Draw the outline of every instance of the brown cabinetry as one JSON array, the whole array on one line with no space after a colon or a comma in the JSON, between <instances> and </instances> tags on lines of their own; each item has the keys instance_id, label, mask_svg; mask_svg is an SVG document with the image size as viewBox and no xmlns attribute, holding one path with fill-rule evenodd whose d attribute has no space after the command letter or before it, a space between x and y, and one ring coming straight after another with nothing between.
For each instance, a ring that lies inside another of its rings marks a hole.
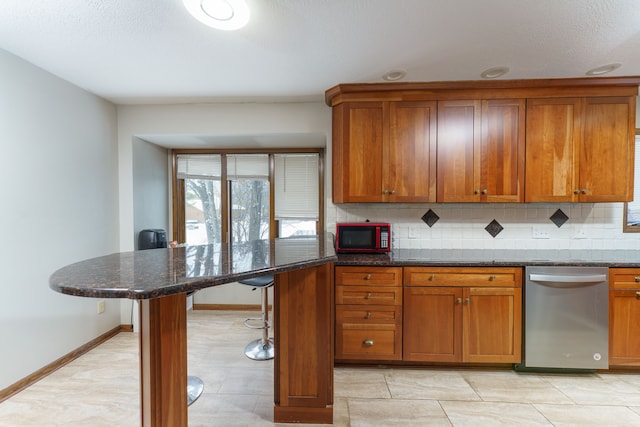
<instances>
[{"instance_id":1,"label":"brown cabinetry","mask_svg":"<svg viewBox=\"0 0 640 427\"><path fill-rule=\"evenodd\" d=\"M336 325L335 330L336 360L401 360L402 353L402 267L363 267L337 266L335 270L336 298Z\"/></svg>"},{"instance_id":2,"label":"brown cabinetry","mask_svg":"<svg viewBox=\"0 0 640 427\"><path fill-rule=\"evenodd\" d=\"M623 366L636 367L640 366L640 269L626 268L611 268L609 272L610 289L609 294L609 366Z\"/></svg>"},{"instance_id":3,"label":"brown cabinetry","mask_svg":"<svg viewBox=\"0 0 640 427\"><path fill-rule=\"evenodd\" d=\"M497 99L493 100L455 100L438 102L437 202L520 202L524 200L523 184L524 180L524 143L525 103L524 99Z\"/></svg>"},{"instance_id":4,"label":"brown cabinetry","mask_svg":"<svg viewBox=\"0 0 640 427\"><path fill-rule=\"evenodd\" d=\"M521 357L522 270L518 268L486 268L404 267L403 361L489 363L519 363Z\"/></svg>"},{"instance_id":5,"label":"brown cabinetry","mask_svg":"<svg viewBox=\"0 0 640 427\"><path fill-rule=\"evenodd\" d=\"M527 101L525 198L527 202L611 202L631 200L633 189L633 142L635 115L635 97L593 97L589 98L557 98L531 99Z\"/></svg>"},{"instance_id":6,"label":"brown cabinetry","mask_svg":"<svg viewBox=\"0 0 640 427\"><path fill-rule=\"evenodd\" d=\"M334 203L355 202L435 202L436 103L432 101L369 101L367 102L347 102L333 108L333 199Z\"/></svg>"}]
</instances>

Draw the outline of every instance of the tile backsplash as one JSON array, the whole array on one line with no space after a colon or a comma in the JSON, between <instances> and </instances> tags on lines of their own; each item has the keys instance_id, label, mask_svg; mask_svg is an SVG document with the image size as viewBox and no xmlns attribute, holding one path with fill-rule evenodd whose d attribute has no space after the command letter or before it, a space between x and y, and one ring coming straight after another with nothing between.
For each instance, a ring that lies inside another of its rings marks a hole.
<instances>
[{"instance_id":1,"label":"tile backsplash","mask_svg":"<svg viewBox=\"0 0 640 427\"><path fill-rule=\"evenodd\" d=\"M367 220L374 222L388 222L392 224L392 248L425 249L618 249L624 250L640 249L640 233L622 233L624 203L528 204L348 204L334 205L329 202L326 221L327 231L335 231L335 222L361 222ZM424 219L430 218L431 227Z\"/></svg>"}]
</instances>

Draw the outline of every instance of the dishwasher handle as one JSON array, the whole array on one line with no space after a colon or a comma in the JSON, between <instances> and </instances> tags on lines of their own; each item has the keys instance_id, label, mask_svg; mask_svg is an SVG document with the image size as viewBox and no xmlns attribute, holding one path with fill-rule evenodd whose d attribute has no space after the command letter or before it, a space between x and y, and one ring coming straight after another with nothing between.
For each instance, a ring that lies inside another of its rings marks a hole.
<instances>
[{"instance_id":1,"label":"dishwasher handle","mask_svg":"<svg viewBox=\"0 0 640 427\"><path fill-rule=\"evenodd\" d=\"M562 275L540 274L530 274L529 277L530 281L541 282L568 283L593 283L602 282L607 280L606 274L584 275Z\"/></svg>"}]
</instances>

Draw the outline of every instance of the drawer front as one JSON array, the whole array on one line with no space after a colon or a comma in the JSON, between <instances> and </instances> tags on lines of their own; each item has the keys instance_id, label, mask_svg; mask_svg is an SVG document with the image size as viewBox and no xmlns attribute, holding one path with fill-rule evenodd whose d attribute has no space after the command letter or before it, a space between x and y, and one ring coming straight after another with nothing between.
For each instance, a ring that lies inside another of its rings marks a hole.
<instances>
[{"instance_id":1,"label":"drawer front","mask_svg":"<svg viewBox=\"0 0 640 427\"><path fill-rule=\"evenodd\" d=\"M626 268L611 268L609 271L610 288L615 289L640 289L640 269Z\"/></svg>"},{"instance_id":2,"label":"drawer front","mask_svg":"<svg viewBox=\"0 0 640 427\"><path fill-rule=\"evenodd\" d=\"M400 331L395 325L389 324L371 324L367 325L357 324L346 323L336 326L336 359L371 360L400 360L402 355L401 352L401 345L402 339Z\"/></svg>"},{"instance_id":3,"label":"drawer front","mask_svg":"<svg viewBox=\"0 0 640 427\"><path fill-rule=\"evenodd\" d=\"M349 286L374 286L397 287L402 286L402 267L353 267L337 266L335 269L335 284Z\"/></svg>"},{"instance_id":4,"label":"drawer front","mask_svg":"<svg viewBox=\"0 0 640 427\"><path fill-rule=\"evenodd\" d=\"M373 306L351 305L340 305L336 307L336 325L341 325L345 323L359 323L364 325L373 324L394 324L400 327L402 319L402 306Z\"/></svg>"},{"instance_id":5,"label":"drawer front","mask_svg":"<svg viewBox=\"0 0 640 427\"><path fill-rule=\"evenodd\" d=\"M458 268L436 267L438 268L422 267L404 267L404 285L411 287L446 286L456 286L479 287L483 286L496 287L522 287L522 268L488 268L480 267Z\"/></svg>"},{"instance_id":6,"label":"drawer front","mask_svg":"<svg viewBox=\"0 0 640 427\"><path fill-rule=\"evenodd\" d=\"M379 287L357 286L336 286L336 304L378 305L402 305L402 287Z\"/></svg>"}]
</instances>

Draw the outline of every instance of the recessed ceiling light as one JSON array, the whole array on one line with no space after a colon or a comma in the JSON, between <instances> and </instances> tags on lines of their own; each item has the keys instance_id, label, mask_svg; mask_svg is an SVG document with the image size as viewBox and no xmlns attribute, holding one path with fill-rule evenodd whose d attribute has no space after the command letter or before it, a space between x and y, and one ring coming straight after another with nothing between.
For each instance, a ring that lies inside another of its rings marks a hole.
<instances>
[{"instance_id":1,"label":"recessed ceiling light","mask_svg":"<svg viewBox=\"0 0 640 427\"><path fill-rule=\"evenodd\" d=\"M183 4L190 14L203 24L217 29L226 30L234 30L242 28L248 23L250 15L249 9L244 0L183 0Z\"/></svg>"},{"instance_id":2,"label":"recessed ceiling light","mask_svg":"<svg viewBox=\"0 0 640 427\"><path fill-rule=\"evenodd\" d=\"M595 76L605 74L610 72L620 67L621 67L622 64L618 63L611 63L613 64L608 64L604 65L594 68L591 69L586 72L586 75L593 76Z\"/></svg>"},{"instance_id":3,"label":"recessed ceiling light","mask_svg":"<svg viewBox=\"0 0 640 427\"><path fill-rule=\"evenodd\" d=\"M500 77L504 75L510 71L509 67L503 66L497 66L499 67L494 67L486 70L481 73L481 77L484 79L492 79Z\"/></svg>"},{"instance_id":4,"label":"recessed ceiling light","mask_svg":"<svg viewBox=\"0 0 640 427\"><path fill-rule=\"evenodd\" d=\"M395 81L400 80L406 76L406 71L402 70L393 70L386 73L382 76L383 79L387 81Z\"/></svg>"}]
</instances>

